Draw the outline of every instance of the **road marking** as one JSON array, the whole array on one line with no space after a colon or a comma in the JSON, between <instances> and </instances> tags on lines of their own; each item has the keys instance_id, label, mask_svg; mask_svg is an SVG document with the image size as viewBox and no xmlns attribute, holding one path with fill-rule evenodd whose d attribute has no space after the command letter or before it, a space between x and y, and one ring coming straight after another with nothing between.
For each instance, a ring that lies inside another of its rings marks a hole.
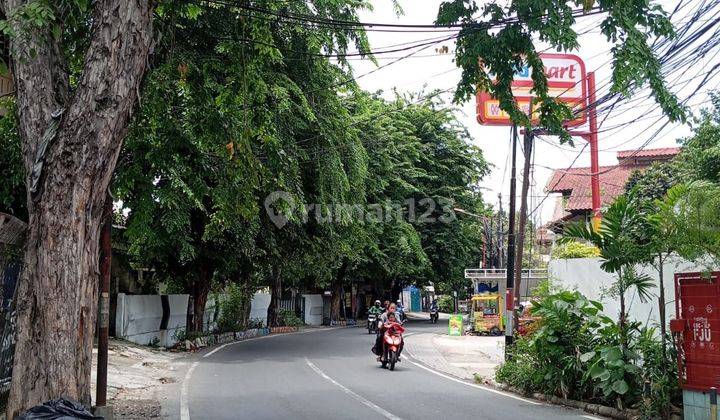
<instances>
[{"instance_id":1,"label":"road marking","mask_svg":"<svg viewBox=\"0 0 720 420\"><path fill-rule=\"evenodd\" d=\"M193 363L188 370L182 382L180 400L180 420L190 420L188 396L188 388L192 374L200 361L198 360ZM335 330L344 327L332 327L334 328L313 329L292 333L273 334L245 339L224 344L202 356L202 358L206 358L212 355L230 345L262 339L291 335Z\"/></svg>"},{"instance_id":2,"label":"road marking","mask_svg":"<svg viewBox=\"0 0 720 420\"><path fill-rule=\"evenodd\" d=\"M193 372L199 363L199 361L195 361L190 367L187 372L184 378L181 386L180 405L180 420L189 420L190 418L188 400L188 385Z\"/></svg>"},{"instance_id":3,"label":"road marking","mask_svg":"<svg viewBox=\"0 0 720 420\"><path fill-rule=\"evenodd\" d=\"M392 420L401 420L401 418L396 416L380 407L336 381L327 375L306 357L305 360L307 365L322 377L341 389L342 391L373 410L385 418Z\"/></svg>"},{"instance_id":4,"label":"road marking","mask_svg":"<svg viewBox=\"0 0 720 420\"><path fill-rule=\"evenodd\" d=\"M492 388L470 383L436 371L419 363L414 362L406 357L406 360L412 364L434 374L455 382L468 386L479 389L489 392L501 395L531 404L536 405L545 405L545 404L520 397L513 394L497 390ZM406 348L404 351L404 353L409 356L415 358Z\"/></svg>"}]
</instances>

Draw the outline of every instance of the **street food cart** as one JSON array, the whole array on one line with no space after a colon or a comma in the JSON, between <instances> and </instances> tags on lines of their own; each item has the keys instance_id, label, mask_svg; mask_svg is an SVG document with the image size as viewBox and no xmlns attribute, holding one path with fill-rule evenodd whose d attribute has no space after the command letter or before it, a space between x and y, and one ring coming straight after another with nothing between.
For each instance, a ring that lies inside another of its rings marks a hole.
<instances>
[{"instance_id":1,"label":"street food cart","mask_svg":"<svg viewBox=\"0 0 720 420\"><path fill-rule=\"evenodd\" d=\"M501 335L504 329L504 318L502 313L503 309L503 297L498 293L488 293L486 294L474 294L471 300L472 304L470 310L472 328L475 334L497 335Z\"/></svg>"}]
</instances>

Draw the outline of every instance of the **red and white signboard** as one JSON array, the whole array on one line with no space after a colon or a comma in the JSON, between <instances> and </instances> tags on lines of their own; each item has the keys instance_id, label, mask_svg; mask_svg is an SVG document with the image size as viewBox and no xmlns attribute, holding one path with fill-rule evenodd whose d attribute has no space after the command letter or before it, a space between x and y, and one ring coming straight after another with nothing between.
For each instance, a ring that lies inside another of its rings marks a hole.
<instances>
[{"instance_id":1,"label":"red and white signboard","mask_svg":"<svg viewBox=\"0 0 720 420\"><path fill-rule=\"evenodd\" d=\"M587 82L585 64L578 56L570 54L540 54L548 82L548 94L570 105L572 109L578 111L577 118L567 122L567 126L576 126L584 124L588 118L584 108L587 96ZM495 99L487 92L477 92L477 118L479 123L485 125L509 125L513 124L508 114L500 109L499 100ZM527 65L515 74L511 89L521 112L529 113L533 84L531 70ZM539 108L539 104L535 103L533 113ZM533 120L538 119L533 114Z\"/></svg>"}]
</instances>

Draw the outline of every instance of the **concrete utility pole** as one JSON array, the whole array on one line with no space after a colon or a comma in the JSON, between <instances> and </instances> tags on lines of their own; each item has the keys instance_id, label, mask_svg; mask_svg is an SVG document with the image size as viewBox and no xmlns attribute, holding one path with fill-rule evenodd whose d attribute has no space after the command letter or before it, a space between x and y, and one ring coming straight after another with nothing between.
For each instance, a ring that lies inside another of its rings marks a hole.
<instances>
[{"instance_id":1,"label":"concrete utility pole","mask_svg":"<svg viewBox=\"0 0 720 420\"><path fill-rule=\"evenodd\" d=\"M527 200L530 181L530 170L533 141L533 132L527 129L524 134L524 138L523 143L524 147L523 151L524 156L523 179L520 208L520 217L518 225L517 242L517 251L515 257L515 269L514 283L515 287L514 291L513 320L513 326L518 326L518 314L517 309L520 302L520 294L522 278L522 264L524 249L525 229L527 221Z\"/></svg>"},{"instance_id":2,"label":"concrete utility pole","mask_svg":"<svg viewBox=\"0 0 720 420\"><path fill-rule=\"evenodd\" d=\"M517 132L517 125L512 125L512 154L511 167L510 190L509 215L508 237L507 260L507 268L505 302L506 303L505 316L506 323L505 328L505 359L509 360L509 352L514 340L513 333L514 329L513 320L513 312L514 302L512 302L514 285L515 251L515 212L516 190L516 162Z\"/></svg>"},{"instance_id":3,"label":"concrete utility pole","mask_svg":"<svg viewBox=\"0 0 720 420\"><path fill-rule=\"evenodd\" d=\"M504 253L503 246L504 239L503 228L503 221L502 217L503 213L502 202L502 194L498 192L498 201L499 205L498 216L498 222L496 239L497 251L497 266L493 268L501 269L504 265L503 258Z\"/></svg>"}]
</instances>

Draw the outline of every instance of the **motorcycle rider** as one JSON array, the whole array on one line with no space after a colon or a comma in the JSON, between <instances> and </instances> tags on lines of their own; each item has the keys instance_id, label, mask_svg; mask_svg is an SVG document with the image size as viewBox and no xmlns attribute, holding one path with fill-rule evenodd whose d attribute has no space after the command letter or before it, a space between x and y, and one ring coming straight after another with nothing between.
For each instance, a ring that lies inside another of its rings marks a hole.
<instances>
[{"instance_id":1,"label":"motorcycle rider","mask_svg":"<svg viewBox=\"0 0 720 420\"><path fill-rule=\"evenodd\" d=\"M439 312L439 308L436 299L434 299L430 305L429 310L429 311L431 315L431 320L432 322L433 312L435 312L435 316L438 316Z\"/></svg>"},{"instance_id":2,"label":"motorcycle rider","mask_svg":"<svg viewBox=\"0 0 720 420\"><path fill-rule=\"evenodd\" d=\"M397 319L396 306L394 303L390 303L388 307L387 306L387 311L380 315L378 332L376 338L375 346L372 348L375 350L375 354L378 355L377 360L380 361L382 354L382 343L384 331L384 327L387 322L390 321L390 314L393 319L392 321L402 325L402 320ZM404 345L404 341L398 349L398 362L400 359L400 355Z\"/></svg>"},{"instance_id":3,"label":"motorcycle rider","mask_svg":"<svg viewBox=\"0 0 720 420\"><path fill-rule=\"evenodd\" d=\"M377 315L381 315L383 312L383 310L381 306L381 301L379 300L375 300L374 305L370 308L368 312L371 314Z\"/></svg>"},{"instance_id":4,"label":"motorcycle rider","mask_svg":"<svg viewBox=\"0 0 720 420\"><path fill-rule=\"evenodd\" d=\"M398 314L399 318L400 321L404 321L406 317L405 315L404 308L402 304L402 301L398 299L396 305L396 313Z\"/></svg>"}]
</instances>

